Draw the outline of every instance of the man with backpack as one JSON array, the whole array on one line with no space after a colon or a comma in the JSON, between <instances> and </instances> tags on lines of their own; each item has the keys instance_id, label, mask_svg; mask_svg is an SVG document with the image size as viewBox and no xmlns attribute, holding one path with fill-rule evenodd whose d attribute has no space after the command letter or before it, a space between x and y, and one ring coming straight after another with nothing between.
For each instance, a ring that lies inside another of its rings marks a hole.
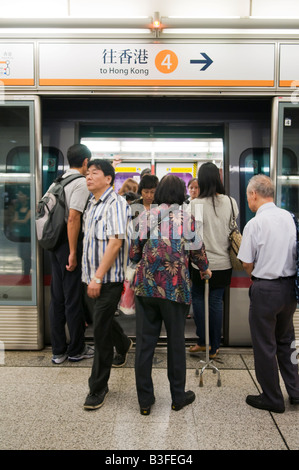
<instances>
[{"instance_id":1,"label":"man with backpack","mask_svg":"<svg viewBox=\"0 0 299 470\"><path fill-rule=\"evenodd\" d=\"M61 178L65 181L70 178L70 182L64 186L65 206L65 217L66 225L57 245L50 252L52 273L51 288L51 299L49 313L52 349L53 353L52 362L59 365L67 359L74 362L93 357L94 350L85 344L85 320L82 306L81 269L82 247L82 226L81 221L83 212L89 196L85 177L88 163L91 157L91 153L85 145L75 144L68 149L67 156L69 168ZM67 324L70 340L68 345L65 328L65 324ZM77 178L72 179L76 174Z\"/></svg>"}]
</instances>

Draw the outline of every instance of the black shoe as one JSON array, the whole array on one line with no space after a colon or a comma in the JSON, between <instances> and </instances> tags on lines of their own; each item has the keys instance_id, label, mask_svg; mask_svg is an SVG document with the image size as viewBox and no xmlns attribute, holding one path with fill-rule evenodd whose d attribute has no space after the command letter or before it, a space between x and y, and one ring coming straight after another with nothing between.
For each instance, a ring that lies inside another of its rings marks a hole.
<instances>
[{"instance_id":1,"label":"black shoe","mask_svg":"<svg viewBox=\"0 0 299 470\"><path fill-rule=\"evenodd\" d=\"M116 354L113 359L112 367L122 367L126 364L129 350L131 349L133 345L133 342L130 338L130 344L126 353L124 354Z\"/></svg>"},{"instance_id":2,"label":"black shoe","mask_svg":"<svg viewBox=\"0 0 299 470\"><path fill-rule=\"evenodd\" d=\"M290 400L290 404L295 405L299 405L299 398L290 397L289 400Z\"/></svg>"},{"instance_id":3,"label":"black shoe","mask_svg":"<svg viewBox=\"0 0 299 470\"><path fill-rule=\"evenodd\" d=\"M151 404L151 405L145 406L140 406L140 411L141 415L148 415L150 414L152 404L156 403L155 402L155 398L154 398Z\"/></svg>"},{"instance_id":4,"label":"black shoe","mask_svg":"<svg viewBox=\"0 0 299 470\"><path fill-rule=\"evenodd\" d=\"M87 395L84 405L84 409L89 410L94 410L99 408L104 404L105 398L108 392L108 387L106 387L103 392L92 394Z\"/></svg>"},{"instance_id":5,"label":"black shoe","mask_svg":"<svg viewBox=\"0 0 299 470\"><path fill-rule=\"evenodd\" d=\"M248 395L246 399L246 403L253 407L264 410L277 413L282 413L285 411L285 407L278 408L274 406L268 404L264 402L262 395L258 395L256 396L252 395Z\"/></svg>"},{"instance_id":6,"label":"black shoe","mask_svg":"<svg viewBox=\"0 0 299 470\"><path fill-rule=\"evenodd\" d=\"M195 393L192 391L189 391L185 392L185 398L183 402L176 404L177 403L172 403L172 409L176 411L178 411L182 409L184 407L192 403L195 399Z\"/></svg>"}]
</instances>

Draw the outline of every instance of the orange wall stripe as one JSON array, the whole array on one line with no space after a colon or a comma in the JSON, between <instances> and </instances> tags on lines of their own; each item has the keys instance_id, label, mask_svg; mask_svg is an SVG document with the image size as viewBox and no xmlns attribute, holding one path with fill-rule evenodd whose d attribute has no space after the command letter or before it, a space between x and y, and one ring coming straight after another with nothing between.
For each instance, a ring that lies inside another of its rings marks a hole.
<instances>
[{"instance_id":1,"label":"orange wall stripe","mask_svg":"<svg viewBox=\"0 0 299 470\"><path fill-rule=\"evenodd\" d=\"M34 79L2 79L0 76L0 85L13 86L34 86Z\"/></svg>"},{"instance_id":2,"label":"orange wall stripe","mask_svg":"<svg viewBox=\"0 0 299 470\"><path fill-rule=\"evenodd\" d=\"M290 87L299 86L299 80L280 80L279 85L279 86L284 87Z\"/></svg>"},{"instance_id":3,"label":"orange wall stripe","mask_svg":"<svg viewBox=\"0 0 299 470\"><path fill-rule=\"evenodd\" d=\"M39 84L41 86L191 86L232 87L274 87L274 80L142 80L126 79L122 80L116 79L115 80L111 79L40 79Z\"/></svg>"}]
</instances>

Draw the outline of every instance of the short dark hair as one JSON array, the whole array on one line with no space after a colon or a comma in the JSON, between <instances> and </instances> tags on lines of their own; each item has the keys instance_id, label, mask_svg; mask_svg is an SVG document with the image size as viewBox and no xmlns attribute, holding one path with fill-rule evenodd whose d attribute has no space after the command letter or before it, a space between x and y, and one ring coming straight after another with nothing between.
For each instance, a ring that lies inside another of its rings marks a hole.
<instances>
[{"instance_id":1,"label":"short dark hair","mask_svg":"<svg viewBox=\"0 0 299 470\"><path fill-rule=\"evenodd\" d=\"M147 174L151 174L151 169L149 168L145 168L145 169L141 171L140 176L142 178Z\"/></svg>"},{"instance_id":2,"label":"short dark hair","mask_svg":"<svg viewBox=\"0 0 299 470\"><path fill-rule=\"evenodd\" d=\"M141 191L144 189L152 189L157 187L159 182L159 180L157 176L148 174L145 174L141 179L138 188L138 193L141 194Z\"/></svg>"},{"instance_id":3,"label":"short dark hair","mask_svg":"<svg viewBox=\"0 0 299 470\"><path fill-rule=\"evenodd\" d=\"M96 166L97 169L101 170L104 174L106 176L111 176L111 181L110 185L112 186L114 182L115 176L115 172L114 168L110 162L109 160L103 159L91 159L88 163L87 167L89 170L90 166Z\"/></svg>"},{"instance_id":4,"label":"short dark hair","mask_svg":"<svg viewBox=\"0 0 299 470\"><path fill-rule=\"evenodd\" d=\"M159 183L157 188L155 192L154 203L161 204L165 203L166 204L175 204L182 205L186 198L186 188L185 184L182 179L172 174L168 174L163 177Z\"/></svg>"},{"instance_id":5,"label":"short dark hair","mask_svg":"<svg viewBox=\"0 0 299 470\"><path fill-rule=\"evenodd\" d=\"M91 157L91 152L88 148L88 147L82 144L76 144L69 147L69 148L67 152L67 157L69 164L71 168L81 168L85 159L88 158L89 161Z\"/></svg>"}]
</instances>

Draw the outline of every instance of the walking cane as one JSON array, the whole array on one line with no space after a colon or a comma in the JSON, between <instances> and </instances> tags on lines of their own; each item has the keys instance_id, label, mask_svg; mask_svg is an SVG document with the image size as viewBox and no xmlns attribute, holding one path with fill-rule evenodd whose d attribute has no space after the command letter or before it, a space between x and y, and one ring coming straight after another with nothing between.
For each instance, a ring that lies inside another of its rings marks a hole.
<instances>
[{"instance_id":1,"label":"walking cane","mask_svg":"<svg viewBox=\"0 0 299 470\"><path fill-rule=\"evenodd\" d=\"M201 370L200 375L199 386L203 388L203 374L205 370L209 367L213 369L213 373L217 373L218 375L217 386L220 387L221 385L220 371L214 364L212 359L209 358L209 276L205 276L205 290L204 294L205 302L205 332L206 354L206 360L204 361L200 360L200 363L204 364ZM196 371L196 375L199 375L199 370L197 367Z\"/></svg>"}]
</instances>

